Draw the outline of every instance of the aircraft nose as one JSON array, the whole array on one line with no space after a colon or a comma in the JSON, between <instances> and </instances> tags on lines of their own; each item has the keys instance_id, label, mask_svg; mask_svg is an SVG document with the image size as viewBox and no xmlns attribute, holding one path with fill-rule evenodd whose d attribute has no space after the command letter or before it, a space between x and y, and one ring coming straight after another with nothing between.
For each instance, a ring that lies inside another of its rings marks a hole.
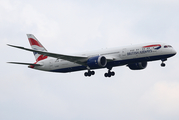
<instances>
[{"instance_id":1,"label":"aircraft nose","mask_svg":"<svg viewBox=\"0 0 179 120\"><path fill-rule=\"evenodd\" d=\"M177 53L176 50L172 49L172 54L175 55Z\"/></svg>"}]
</instances>

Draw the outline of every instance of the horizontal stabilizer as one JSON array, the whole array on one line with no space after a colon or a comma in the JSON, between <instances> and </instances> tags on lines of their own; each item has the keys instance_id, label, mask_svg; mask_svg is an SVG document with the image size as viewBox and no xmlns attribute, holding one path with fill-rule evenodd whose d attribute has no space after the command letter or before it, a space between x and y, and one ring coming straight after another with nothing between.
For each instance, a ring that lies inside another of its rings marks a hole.
<instances>
[{"instance_id":1,"label":"horizontal stabilizer","mask_svg":"<svg viewBox=\"0 0 179 120\"><path fill-rule=\"evenodd\" d=\"M26 63L14 62L8 62L7 63L15 64L28 65L37 66L41 66L43 65L30 63Z\"/></svg>"}]
</instances>

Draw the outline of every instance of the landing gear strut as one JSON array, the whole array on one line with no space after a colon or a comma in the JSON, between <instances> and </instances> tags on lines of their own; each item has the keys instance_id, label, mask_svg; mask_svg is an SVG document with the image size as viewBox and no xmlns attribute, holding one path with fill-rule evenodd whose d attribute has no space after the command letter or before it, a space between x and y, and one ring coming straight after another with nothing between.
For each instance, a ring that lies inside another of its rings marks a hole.
<instances>
[{"instance_id":1,"label":"landing gear strut","mask_svg":"<svg viewBox=\"0 0 179 120\"><path fill-rule=\"evenodd\" d=\"M165 67L166 66L164 62L165 61L168 59L162 59L161 62L162 60L161 67Z\"/></svg>"},{"instance_id":2,"label":"landing gear strut","mask_svg":"<svg viewBox=\"0 0 179 120\"><path fill-rule=\"evenodd\" d=\"M112 71L111 73L111 71L112 67L109 67L108 70L108 72L103 75L106 77L110 77L115 75L115 72Z\"/></svg>"}]
</instances>

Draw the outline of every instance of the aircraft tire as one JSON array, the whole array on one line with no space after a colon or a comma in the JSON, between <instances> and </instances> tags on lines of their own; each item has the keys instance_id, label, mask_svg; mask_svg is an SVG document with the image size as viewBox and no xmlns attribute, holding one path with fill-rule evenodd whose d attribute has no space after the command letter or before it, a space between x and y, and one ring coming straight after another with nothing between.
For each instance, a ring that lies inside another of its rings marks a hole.
<instances>
[{"instance_id":1,"label":"aircraft tire","mask_svg":"<svg viewBox=\"0 0 179 120\"><path fill-rule=\"evenodd\" d=\"M115 74L115 72L111 72L111 75L114 76Z\"/></svg>"},{"instance_id":2,"label":"aircraft tire","mask_svg":"<svg viewBox=\"0 0 179 120\"><path fill-rule=\"evenodd\" d=\"M105 73L104 76L107 77L108 77L108 73Z\"/></svg>"},{"instance_id":3,"label":"aircraft tire","mask_svg":"<svg viewBox=\"0 0 179 120\"><path fill-rule=\"evenodd\" d=\"M91 72L89 72L87 73L89 77L92 75Z\"/></svg>"},{"instance_id":4,"label":"aircraft tire","mask_svg":"<svg viewBox=\"0 0 179 120\"><path fill-rule=\"evenodd\" d=\"M111 77L112 74L110 73L112 72L108 73L108 77Z\"/></svg>"},{"instance_id":5,"label":"aircraft tire","mask_svg":"<svg viewBox=\"0 0 179 120\"><path fill-rule=\"evenodd\" d=\"M88 75L87 71L86 73L85 71L84 76L87 77Z\"/></svg>"},{"instance_id":6,"label":"aircraft tire","mask_svg":"<svg viewBox=\"0 0 179 120\"><path fill-rule=\"evenodd\" d=\"M166 66L165 63L161 63L161 67L165 67Z\"/></svg>"},{"instance_id":7,"label":"aircraft tire","mask_svg":"<svg viewBox=\"0 0 179 120\"><path fill-rule=\"evenodd\" d=\"M95 71L91 71L91 75L94 75L95 73Z\"/></svg>"}]
</instances>

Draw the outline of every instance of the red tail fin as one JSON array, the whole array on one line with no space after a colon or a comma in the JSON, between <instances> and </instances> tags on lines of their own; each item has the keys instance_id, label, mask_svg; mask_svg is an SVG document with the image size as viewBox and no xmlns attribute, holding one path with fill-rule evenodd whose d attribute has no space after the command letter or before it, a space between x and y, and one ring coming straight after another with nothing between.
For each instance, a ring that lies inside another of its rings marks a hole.
<instances>
[{"instance_id":1,"label":"red tail fin","mask_svg":"<svg viewBox=\"0 0 179 120\"><path fill-rule=\"evenodd\" d=\"M32 48L32 49L42 51L47 51L43 45L36 39L38 38L35 38L35 36L31 34L27 34L28 39L30 44ZM49 56L44 56L40 54L34 52L34 54L36 61L39 61L47 58Z\"/></svg>"}]
</instances>

